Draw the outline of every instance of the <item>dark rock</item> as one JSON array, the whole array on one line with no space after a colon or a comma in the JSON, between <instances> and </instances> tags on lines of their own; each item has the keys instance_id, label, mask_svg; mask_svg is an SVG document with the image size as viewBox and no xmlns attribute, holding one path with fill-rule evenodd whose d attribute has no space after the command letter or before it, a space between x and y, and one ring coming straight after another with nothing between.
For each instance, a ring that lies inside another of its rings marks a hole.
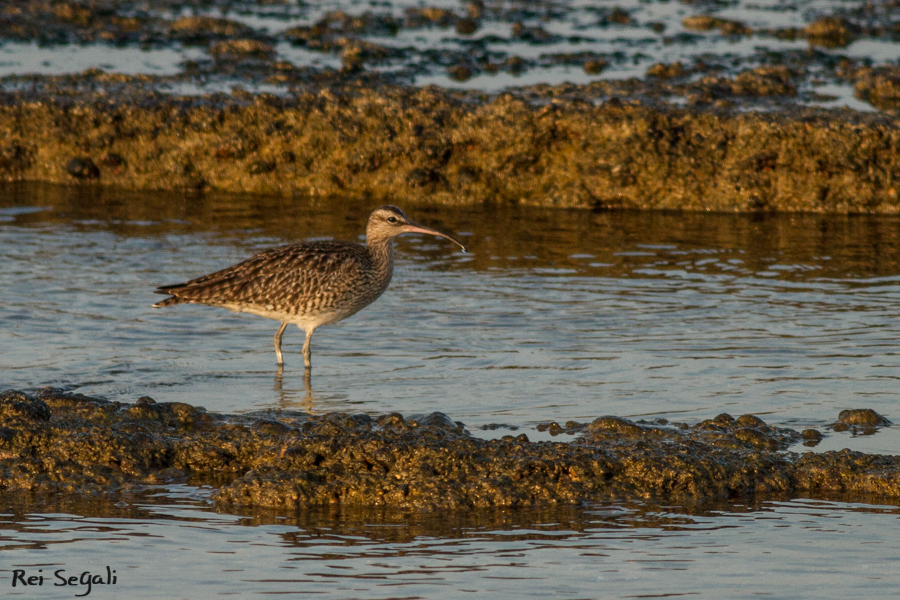
<instances>
[{"instance_id":1,"label":"dark rock","mask_svg":"<svg viewBox=\"0 0 900 600\"><path fill-rule=\"evenodd\" d=\"M801 432L801 436L803 440L803 445L807 447L815 447L821 442L824 437L822 433L817 430L813 429L806 429Z\"/></svg>"},{"instance_id":2,"label":"dark rock","mask_svg":"<svg viewBox=\"0 0 900 600\"><path fill-rule=\"evenodd\" d=\"M851 409L840 412L838 420L830 426L836 432L842 432L849 431L855 435L870 435L876 433L879 428L892 425L891 421L887 419L871 409Z\"/></svg>"},{"instance_id":3,"label":"dark rock","mask_svg":"<svg viewBox=\"0 0 900 600\"><path fill-rule=\"evenodd\" d=\"M873 105L878 108L888 110L900 108L900 67L889 65L873 68L863 68L852 75L856 80L854 87L854 93L856 97Z\"/></svg>"},{"instance_id":4,"label":"dark rock","mask_svg":"<svg viewBox=\"0 0 900 600\"><path fill-rule=\"evenodd\" d=\"M611 416L605 416L597 419L588 424L586 429L587 433L594 436L601 435L618 435L632 437L639 437L647 433L647 429L629 420L623 418Z\"/></svg>"},{"instance_id":5,"label":"dark rock","mask_svg":"<svg viewBox=\"0 0 900 600\"><path fill-rule=\"evenodd\" d=\"M433 169L421 168L415 168L408 173L407 178L407 184L411 187L415 188L420 187L424 187L435 184L441 183L443 180L443 176L437 171Z\"/></svg>"},{"instance_id":6,"label":"dark rock","mask_svg":"<svg viewBox=\"0 0 900 600\"><path fill-rule=\"evenodd\" d=\"M469 67L465 65L457 65L448 69L448 74L451 79L462 82L467 80L471 78L473 73Z\"/></svg>"},{"instance_id":7,"label":"dark rock","mask_svg":"<svg viewBox=\"0 0 900 600\"><path fill-rule=\"evenodd\" d=\"M876 427L893 425L893 423L872 409L849 409L839 412L838 422L850 425L858 425Z\"/></svg>"},{"instance_id":8,"label":"dark rock","mask_svg":"<svg viewBox=\"0 0 900 600\"><path fill-rule=\"evenodd\" d=\"M647 76L665 79L681 77L687 73L681 62L675 62L670 64L660 63L655 64L650 67L647 72Z\"/></svg>"},{"instance_id":9,"label":"dark rock","mask_svg":"<svg viewBox=\"0 0 900 600\"><path fill-rule=\"evenodd\" d=\"M69 174L76 179L85 180L96 179L100 177L100 172L98 167L90 158L84 157L78 157L70 159L65 168Z\"/></svg>"},{"instance_id":10,"label":"dark rock","mask_svg":"<svg viewBox=\"0 0 900 600\"><path fill-rule=\"evenodd\" d=\"M585 72L588 74L599 74L605 69L609 66L608 61L600 59L596 60L590 60L584 63L583 67Z\"/></svg>"},{"instance_id":11,"label":"dark rock","mask_svg":"<svg viewBox=\"0 0 900 600\"><path fill-rule=\"evenodd\" d=\"M101 164L106 167L112 168L114 171L119 172L127 167L127 162L121 155L114 153L106 153L100 160Z\"/></svg>"},{"instance_id":12,"label":"dark rock","mask_svg":"<svg viewBox=\"0 0 900 600\"><path fill-rule=\"evenodd\" d=\"M289 434L296 430L288 425L272 419L258 419L252 423L252 428L258 433L274 437L283 436Z\"/></svg>"},{"instance_id":13,"label":"dark rock","mask_svg":"<svg viewBox=\"0 0 900 600\"><path fill-rule=\"evenodd\" d=\"M11 390L0 392L0 422L7 423L15 422L19 420L34 421L48 421L51 417L51 413L50 409L44 401L22 392Z\"/></svg>"},{"instance_id":14,"label":"dark rock","mask_svg":"<svg viewBox=\"0 0 900 600\"><path fill-rule=\"evenodd\" d=\"M745 427L767 427L764 421L754 415L741 415L735 422L739 425Z\"/></svg>"},{"instance_id":15,"label":"dark rock","mask_svg":"<svg viewBox=\"0 0 900 600\"><path fill-rule=\"evenodd\" d=\"M461 35L472 35L477 31L479 26L477 21L471 18L463 18L456 21L456 31Z\"/></svg>"},{"instance_id":16,"label":"dark rock","mask_svg":"<svg viewBox=\"0 0 900 600\"><path fill-rule=\"evenodd\" d=\"M724 414L693 426L635 422L617 417L602 417L586 425L572 421L546 427L584 434L571 441L532 443L524 433L495 440L475 439L443 413L405 417L396 413L373 417L335 413L317 415L269 410L250 415L217 415L183 403L158 403L144 397L134 404L112 402L46 389L40 398L14 391L0 394L0 485L7 490L27 490L32 494L87 493L116 497L123 486L184 480L189 477L218 482L217 503L286 508L343 505L440 509L523 506L653 498L670 504L723 499L858 494L867 498L900 498L900 457L883 457L847 452L800 456L782 451L802 438L796 431L774 427L749 414L736 419Z\"/></svg>"},{"instance_id":17,"label":"dark rock","mask_svg":"<svg viewBox=\"0 0 900 600\"><path fill-rule=\"evenodd\" d=\"M823 17L809 24L806 28L804 32L810 44L818 45L830 48L834 48L847 46L853 39L853 31L848 22L840 18L832 17Z\"/></svg>"},{"instance_id":18,"label":"dark rock","mask_svg":"<svg viewBox=\"0 0 900 600\"><path fill-rule=\"evenodd\" d=\"M247 169L248 173L255 175L271 173L273 171L277 168L277 163L273 161L258 160L251 163Z\"/></svg>"},{"instance_id":19,"label":"dark rock","mask_svg":"<svg viewBox=\"0 0 900 600\"><path fill-rule=\"evenodd\" d=\"M624 25L630 24L631 19L628 13L619 7L615 7L609 15L607 20L611 23L619 24Z\"/></svg>"},{"instance_id":20,"label":"dark rock","mask_svg":"<svg viewBox=\"0 0 900 600\"><path fill-rule=\"evenodd\" d=\"M441 412L433 412L418 420L419 426L422 427L428 427L437 429L454 430L458 429L456 423L445 414Z\"/></svg>"},{"instance_id":21,"label":"dark rock","mask_svg":"<svg viewBox=\"0 0 900 600\"><path fill-rule=\"evenodd\" d=\"M11 428L5 427L0 427L0 446L5 443L12 441L16 433L16 430Z\"/></svg>"},{"instance_id":22,"label":"dark rock","mask_svg":"<svg viewBox=\"0 0 900 600\"><path fill-rule=\"evenodd\" d=\"M0 170L4 171L10 174L18 174L27 169L32 168L34 161L34 151L30 148L24 145L15 143L0 148Z\"/></svg>"}]
</instances>

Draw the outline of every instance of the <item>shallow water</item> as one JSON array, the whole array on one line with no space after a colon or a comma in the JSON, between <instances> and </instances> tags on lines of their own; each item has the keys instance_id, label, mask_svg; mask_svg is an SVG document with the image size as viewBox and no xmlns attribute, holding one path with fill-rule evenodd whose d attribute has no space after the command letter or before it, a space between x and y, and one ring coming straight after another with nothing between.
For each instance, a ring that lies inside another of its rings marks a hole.
<instances>
[{"instance_id":1,"label":"shallow water","mask_svg":"<svg viewBox=\"0 0 900 600\"><path fill-rule=\"evenodd\" d=\"M457 598L480 592L494 598L626 598L659 597L824 599L853 597L894 598L900 579L894 534L900 509L893 506L802 500L767 502L757 506L726 506L690 511L673 507L608 505L538 511L502 511L471 515L440 515L341 512L292 515L217 514L202 502L204 489L177 486L112 506L62 503L53 507L15 502L0 514L4 561L0 569L0 584L7 597L69 598L86 591L86 586L52 587L58 569L66 576L115 570L116 585L93 585L90 597L183 598L284 594L330 598ZM10 587L15 569L47 577L43 587Z\"/></svg>"},{"instance_id":2,"label":"shallow water","mask_svg":"<svg viewBox=\"0 0 900 600\"><path fill-rule=\"evenodd\" d=\"M798 71L798 97L775 99L781 103L872 111L874 107L853 97L853 82L836 77L834 66L843 58L874 65L895 64L898 53L897 37L864 35L839 48L812 47L805 39L787 39L772 34L777 28L803 28L820 17L838 15L858 26L892 28L899 10L891 3L859 5L836 1L752 2L747 0L698 4L663 1L560 2L553 0L531 3L485 2L474 33L459 34L451 23L467 15L468 3L457 0L393 0L389 1L329 0L318 2L229 2L214 0L206 2L165 3L157 7L125 1L117 8L120 18L140 14L159 21L141 36L117 43L77 43L79 28L71 25L57 32L63 42L25 41L0 38L0 76L77 74L93 67L116 73L159 75L155 85L160 91L191 95L230 91L235 86L259 92L287 94L296 83L274 83L259 76L258 69L217 69L207 48L164 39L169 24L177 18L197 14L236 21L253 29L253 36L271 40L276 59L300 68L334 73L342 67L339 50L322 51L290 43L284 32L292 27L313 25L338 12L355 17L371 17L374 24L346 33L365 42L395 50L391 57L366 60L366 70L390 74L395 82L420 86L435 85L494 93L508 88L545 84L582 83L645 77L650 65L680 61L688 68L697 62L707 64L693 78L714 72L729 75L764 64L785 64ZM719 30L698 31L685 28L682 20L700 14L738 21L755 30L752 36L723 35ZM447 10L454 16L442 24L397 27L411 11L425 6ZM609 63L602 73L588 73L581 67L586 55ZM744 108L772 109L772 99L743 99ZM17 91L32 85L14 78L0 83L0 88ZM460 82L449 70L465 64L471 73ZM200 64L211 69L197 78L189 75ZM614 10L627 17L627 22L610 22ZM513 27L525 27L524 35L514 34Z\"/></svg>"},{"instance_id":3,"label":"shallow water","mask_svg":"<svg viewBox=\"0 0 900 600\"><path fill-rule=\"evenodd\" d=\"M315 334L311 386L304 384L300 332L286 333L286 370L278 378L271 341L275 322L194 305L154 311L155 285L180 281L233 263L265 247L307 238L359 239L372 202L218 196L149 195L93 188L16 185L3 188L0 201L0 389L57 386L127 402L144 395L235 413L269 407L405 414L442 410L483 438L525 432L532 440L549 438L536 424L591 419L602 414L695 421L721 413L756 413L772 424L819 428L827 437L815 450L846 448L889 453L900 451L897 426L861 438L825 429L842 408L871 407L895 420L899 341L896 311L900 298L900 219L895 217L775 216L567 211L503 207L404 206L414 219L458 235L472 248L467 255L436 239L401 237L395 279L385 296L356 316ZM0 496L0 588L11 597L70 598L85 588L51 587L53 573L116 570L117 586L94 586L90 597L181 598L290 593L335 598L454 598L478 591L497 597L631 598L683 596L743 598L766 596L797 598L893 597L899 582L894 537L898 507L804 500L696 508L628 505L451 514L384 512L223 513L210 509L209 488L184 485L103 501L58 497L49 504ZM11 588L14 569L49 575L43 588Z\"/></svg>"},{"instance_id":4,"label":"shallow water","mask_svg":"<svg viewBox=\"0 0 900 600\"><path fill-rule=\"evenodd\" d=\"M537 423L589 420L603 414L695 421L722 413L759 415L772 424L824 428L844 409L870 407L894 419L900 367L900 324L895 317L900 299L900 219L895 217L771 216L564 211L491 207L446 208L406 206L411 217L460 236L471 248L467 255L441 240L410 235L400 239L394 280L382 299L349 320L317 330L313 340L313 373L307 386L300 353L304 335L292 326L285 335L286 370L278 375L271 341L277 322L195 304L152 310L157 285L180 282L230 265L266 247L309 238L361 239L371 202L131 194L111 190L20 186L6 189L0 207L0 348L0 387L34 389L51 385L128 402L146 394L159 401L182 401L222 413L274 407L411 414L441 410L482 436L500 436L514 428L538 439ZM900 450L893 428L866 438L833 433L823 445L892 453Z\"/></svg>"}]
</instances>

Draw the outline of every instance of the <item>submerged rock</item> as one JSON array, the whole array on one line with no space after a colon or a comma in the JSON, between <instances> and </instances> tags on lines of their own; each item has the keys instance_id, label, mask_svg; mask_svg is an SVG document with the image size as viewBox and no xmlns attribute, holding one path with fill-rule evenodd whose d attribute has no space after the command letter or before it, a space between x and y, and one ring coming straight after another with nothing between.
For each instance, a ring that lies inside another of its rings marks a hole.
<instances>
[{"instance_id":1,"label":"submerged rock","mask_svg":"<svg viewBox=\"0 0 900 600\"><path fill-rule=\"evenodd\" d=\"M48 389L34 395L11 391L0 394L0 491L22 490L41 494L68 493L108 495L166 481L204 481L216 486L215 500L221 504L281 508L297 508L331 504L417 508L518 507L610 500L652 499L671 503L842 492L900 498L900 457L876 456L846 451L801 456L783 451L802 437L794 430L771 427L752 414L736 418L724 414L692 426L636 422L616 417L601 417L588 424L566 423L567 430L582 435L568 442L530 442L525 434L491 441L472 437L461 424L440 413L404 417L396 412L378 417L332 413L314 416L303 413L271 411L242 415L220 415L182 403L159 403L146 396L129 405Z\"/></svg>"}]
</instances>

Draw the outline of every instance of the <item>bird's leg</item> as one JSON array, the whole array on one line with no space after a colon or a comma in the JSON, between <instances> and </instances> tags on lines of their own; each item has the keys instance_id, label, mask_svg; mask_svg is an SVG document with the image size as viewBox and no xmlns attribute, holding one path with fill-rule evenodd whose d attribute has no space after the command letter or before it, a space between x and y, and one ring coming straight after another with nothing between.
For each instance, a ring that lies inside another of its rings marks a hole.
<instances>
[{"instance_id":1,"label":"bird's leg","mask_svg":"<svg viewBox=\"0 0 900 600\"><path fill-rule=\"evenodd\" d=\"M305 406L307 413L314 414L314 399L311 383L311 367L306 367L304 374L304 385L306 394L303 403Z\"/></svg>"},{"instance_id":2,"label":"bird's leg","mask_svg":"<svg viewBox=\"0 0 900 600\"><path fill-rule=\"evenodd\" d=\"M314 329L310 329L306 331L306 336L305 341L302 352L306 368L309 369L311 366L311 339Z\"/></svg>"},{"instance_id":3,"label":"bird's leg","mask_svg":"<svg viewBox=\"0 0 900 600\"><path fill-rule=\"evenodd\" d=\"M285 329L288 324L287 322L282 322L280 327L276 333L274 337L274 343L277 359L277 363L279 367L283 366L283 358L281 349L282 337L283 333Z\"/></svg>"}]
</instances>

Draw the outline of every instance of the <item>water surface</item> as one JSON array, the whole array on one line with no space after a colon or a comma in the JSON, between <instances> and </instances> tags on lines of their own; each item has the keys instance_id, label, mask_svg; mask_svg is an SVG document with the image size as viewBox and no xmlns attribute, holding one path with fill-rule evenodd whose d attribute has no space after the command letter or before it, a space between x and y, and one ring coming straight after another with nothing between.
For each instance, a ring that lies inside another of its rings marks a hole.
<instances>
[{"instance_id":1,"label":"water surface","mask_svg":"<svg viewBox=\"0 0 900 600\"><path fill-rule=\"evenodd\" d=\"M900 360L900 325L895 317L900 300L900 218L890 217L789 215L773 216L567 211L486 206L459 208L405 206L412 217L461 237L472 249L467 255L435 237L407 236L399 239L394 282L381 299L348 321L319 329L314 336L312 386L306 385L300 352L304 335L292 326L285 335L286 370L278 377L271 338L278 326L274 321L193 304L155 311L155 286L182 281L228 266L265 248L296 240L330 237L361 240L372 202L363 201L133 194L100 189L21 186L7 188L0 206L0 321L0 385L31 390L50 385L129 402L147 394L159 401L181 401L228 413L272 407L410 414L440 410L473 429L502 425L481 435L503 435L512 426L535 436L540 422L592 419L602 414L695 421L722 413L760 415L770 423L798 427L824 427L846 408L870 407L894 419ZM855 439L853 448L897 452L892 429L875 436ZM833 443L850 444L849 436L836 436Z\"/></svg>"},{"instance_id":2,"label":"water surface","mask_svg":"<svg viewBox=\"0 0 900 600\"><path fill-rule=\"evenodd\" d=\"M300 353L302 335L293 328L285 335L286 370L278 377L271 340L276 322L196 305L155 311L153 289L226 266L271 245L312 238L360 239L372 201L146 194L91 188L24 185L6 186L0 198L0 387L33 390L49 385L128 402L145 395L231 413L275 407L317 411L422 413L440 409L484 438L524 432L533 440L550 438L537 424L613 414L634 418L662 417L691 422L723 413L756 413L772 424L819 428L827 437L815 450L845 448L890 453L900 450L896 426L867 437L833 433L826 428L843 408L871 407L896 421L900 219L889 216L754 215L567 211L497 206L464 207L404 206L413 218L462 237L472 250L466 255L440 240L408 235L399 241L394 283L383 297L353 318L315 333L311 383L305 384ZM96 586L89 597L180 598L288 594L335 598L456 598L472 592L498 597L634 598L676 597L893 598L898 582L894 536L898 507L806 500L694 507L612 505L432 515L379 509L364 511L240 512L212 510L209 487L183 484L105 500L58 497L47 502L4 496L0 500L0 586L9 597L72 598L78 589L45 587L26 591L11 588L13 570L117 571L118 588Z\"/></svg>"},{"instance_id":3,"label":"water surface","mask_svg":"<svg viewBox=\"0 0 900 600\"><path fill-rule=\"evenodd\" d=\"M216 513L203 504L204 489L176 486L116 504L67 502L47 506L17 501L0 514L4 562L0 569L0 584L6 597L70 598L86 588L51 587L11 589L12 570L49 574L63 568L68 575L116 569L117 586L94 586L90 597L172 598L255 597L271 594L339 599L456 598L485 593L492 598L791 598L816 600L847 597L894 598L900 579L894 534L900 509L894 506L804 500L686 509L660 506L619 505L447 515L338 511L293 515Z\"/></svg>"}]
</instances>

